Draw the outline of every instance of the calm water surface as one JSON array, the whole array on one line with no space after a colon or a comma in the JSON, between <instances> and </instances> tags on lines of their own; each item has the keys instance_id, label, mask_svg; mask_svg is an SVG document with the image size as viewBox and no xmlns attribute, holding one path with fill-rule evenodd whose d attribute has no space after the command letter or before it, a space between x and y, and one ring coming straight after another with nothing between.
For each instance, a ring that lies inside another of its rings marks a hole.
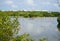
<instances>
[{"instance_id":1,"label":"calm water surface","mask_svg":"<svg viewBox=\"0 0 60 41\"><path fill-rule=\"evenodd\" d=\"M20 28L19 34L28 33L32 36L30 37L34 37L32 38L37 39L45 37L47 38L47 41L60 41L60 33L57 28L57 23L58 25L57 21L57 17L43 17L39 18L41 17L35 18L21 18L23 17L19 18L20 25L21 29Z\"/></svg>"}]
</instances>

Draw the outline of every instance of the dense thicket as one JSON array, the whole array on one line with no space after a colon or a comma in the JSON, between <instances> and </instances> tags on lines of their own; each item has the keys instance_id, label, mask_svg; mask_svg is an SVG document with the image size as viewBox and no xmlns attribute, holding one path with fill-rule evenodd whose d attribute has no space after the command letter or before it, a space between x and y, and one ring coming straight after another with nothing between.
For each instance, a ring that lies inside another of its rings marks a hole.
<instances>
[{"instance_id":1,"label":"dense thicket","mask_svg":"<svg viewBox=\"0 0 60 41\"><path fill-rule=\"evenodd\" d=\"M60 16L60 12L53 12L41 11L0 11L0 16L4 15L5 17L5 15L12 16L17 16L30 17L56 17Z\"/></svg>"},{"instance_id":2,"label":"dense thicket","mask_svg":"<svg viewBox=\"0 0 60 41\"><path fill-rule=\"evenodd\" d=\"M0 16L0 41L10 41L11 40L12 41L13 36L16 34L17 34L19 27L18 28L19 23L17 19L17 17L15 17L12 21L10 17L11 16Z\"/></svg>"}]
</instances>

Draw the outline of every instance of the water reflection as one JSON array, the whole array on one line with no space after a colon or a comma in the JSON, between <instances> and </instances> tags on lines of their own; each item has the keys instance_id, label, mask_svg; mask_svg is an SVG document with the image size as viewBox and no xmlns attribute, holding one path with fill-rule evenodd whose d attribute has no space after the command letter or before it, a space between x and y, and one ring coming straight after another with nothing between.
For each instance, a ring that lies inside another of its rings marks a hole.
<instances>
[{"instance_id":1,"label":"water reflection","mask_svg":"<svg viewBox=\"0 0 60 41\"><path fill-rule=\"evenodd\" d=\"M60 31L60 24L57 25L58 31Z\"/></svg>"},{"instance_id":2,"label":"water reflection","mask_svg":"<svg viewBox=\"0 0 60 41\"><path fill-rule=\"evenodd\" d=\"M19 18L20 25L21 27L21 31L20 29L19 34L28 33L35 39L37 39L43 37L47 37L48 39L48 41L60 41L59 37L60 39L60 33L57 28L57 23L58 25L57 20L57 17L40 17L42 18L38 17L40 18ZM60 26L58 26L58 27L59 27Z\"/></svg>"}]
</instances>

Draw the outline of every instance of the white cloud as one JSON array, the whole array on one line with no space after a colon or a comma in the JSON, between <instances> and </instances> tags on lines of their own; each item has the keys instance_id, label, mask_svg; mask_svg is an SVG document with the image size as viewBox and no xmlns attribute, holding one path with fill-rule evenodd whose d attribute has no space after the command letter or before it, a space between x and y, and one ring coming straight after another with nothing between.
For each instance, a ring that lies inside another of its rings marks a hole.
<instances>
[{"instance_id":1,"label":"white cloud","mask_svg":"<svg viewBox=\"0 0 60 41\"><path fill-rule=\"evenodd\" d=\"M47 5L54 6L58 8L58 4L57 3L45 2L40 3L43 5Z\"/></svg>"},{"instance_id":2,"label":"white cloud","mask_svg":"<svg viewBox=\"0 0 60 41\"><path fill-rule=\"evenodd\" d=\"M27 0L26 3L26 4L34 6L36 5L34 2L34 0Z\"/></svg>"},{"instance_id":3,"label":"white cloud","mask_svg":"<svg viewBox=\"0 0 60 41\"><path fill-rule=\"evenodd\" d=\"M16 3L12 0L6 0L5 3L13 8L17 8L17 5L14 4Z\"/></svg>"},{"instance_id":4,"label":"white cloud","mask_svg":"<svg viewBox=\"0 0 60 41\"><path fill-rule=\"evenodd\" d=\"M5 3L9 5L13 4L13 1L9 0L6 0Z\"/></svg>"},{"instance_id":5,"label":"white cloud","mask_svg":"<svg viewBox=\"0 0 60 41\"><path fill-rule=\"evenodd\" d=\"M59 5L55 3L55 4L52 5L57 6Z\"/></svg>"},{"instance_id":6,"label":"white cloud","mask_svg":"<svg viewBox=\"0 0 60 41\"><path fill-rule=\"evenodd\" d=\"M42 2L43 5L50 5L52 3L48 2Z\"/></svg>"},{"instance_id":7,"label":"white cloud","mask_svg":"<svg viewBox=\"0 0 60 41\"><path fill-rule=\"evenodd\" d=\"M17 6L13 4L13 5L10 6L13 8L17 8Z\"/></svg>"},{"instance_id":8,"label":"white cloud","mask_svg":"<svg viewBox=\"0 0 60 41\"><path fill-rule=\"evenodd\" d=\"M59 9L59 5L56 3L51 5L55 6L57 9Z\"/></svg>"}]
</instances>

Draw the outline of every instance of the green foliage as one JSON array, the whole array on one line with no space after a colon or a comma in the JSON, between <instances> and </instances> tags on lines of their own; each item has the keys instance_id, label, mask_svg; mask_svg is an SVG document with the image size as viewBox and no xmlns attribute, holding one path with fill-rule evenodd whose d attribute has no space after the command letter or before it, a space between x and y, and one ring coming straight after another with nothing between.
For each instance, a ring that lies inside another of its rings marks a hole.
<instances>
[{"instance_id":1,"label":"green foliage","mask_svg":"<svg viewBox=\"0 0 60 41\"><path fill-rule=\"evenodd\" d=\"M17 37L12 40L14 41L35 41L29 37L29 34L22 34L24 35L17 36Z\"/></svg>"},{"instance_id":2,"label":"green foliage","mask_svg":"<svg viewBox=\"0 0 60 41\"><path fill-rule=\"evenodd\" d=\"M54 12L42 11L0 11L0 16L7 16L5 15L12 16L17 16L30 17L56 17L60 16L60 12Z\"/></svg>"},{"instance_id":3,"label":"green foliage","mask_svg":"<svg viewBox=\"0 0 60 41\"><path fill-rule=\"evenodd\" d=\"M9 16L0 16L0 41L9 41L14 37L12 36L18 32L18 28L20 28L18 26L19 24L16 17L14 17L16 18L12 21Z\"/></svg>"},{"instance_id":4,"label":"green foliage","mask_svg":"<svg viewBox=\"0 0 60 41\"><path fill-rule=\"evenodd\" d=\"M39 41L47 41L46 38L41 38L43 39L39 39Z\"/></svg>"}]
</instances>

